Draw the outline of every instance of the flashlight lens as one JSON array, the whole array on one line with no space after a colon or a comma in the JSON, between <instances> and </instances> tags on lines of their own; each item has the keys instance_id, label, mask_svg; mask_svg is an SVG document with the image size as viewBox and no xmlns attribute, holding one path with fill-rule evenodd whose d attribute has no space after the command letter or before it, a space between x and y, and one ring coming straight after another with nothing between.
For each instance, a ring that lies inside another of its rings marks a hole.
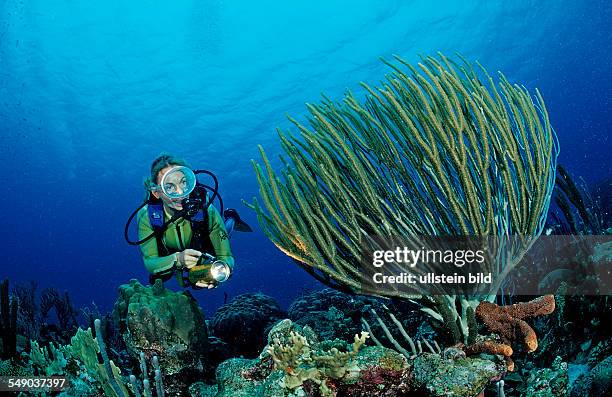
<instances>
[{"instance_id":1,"label":"flashlight lens","mask_svg":"<svg viewBox=\"0 0 612 397\"><path fill-rule=\"evenodd\" d=\"M224 282L229 278L230 274L230 269L228 265L222 262L218 261L213 264L211 268L211 275L214 280L218 282Z\"/></svg>"}]
</instances>

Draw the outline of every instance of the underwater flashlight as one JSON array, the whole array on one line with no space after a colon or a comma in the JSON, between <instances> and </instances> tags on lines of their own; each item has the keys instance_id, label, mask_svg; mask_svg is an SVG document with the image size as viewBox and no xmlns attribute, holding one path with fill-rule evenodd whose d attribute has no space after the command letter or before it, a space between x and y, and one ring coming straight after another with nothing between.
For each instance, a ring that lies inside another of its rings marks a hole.
<instances>
[{"instance_id":1,"label":"underwater flashlight","mask_svg":"<svg viewBox=\"0 0 612 397\"><path fill-rule=\"evenodd\" d=\"M224 282L229 278L231 270L229 266L225 262L219 261L215 261L211 266L210 273L213 279L219 283Z\"/></svg>"},{"instance_id":2,"label":"underwater flashlight","mask_svg":"<svg viewBox=\"0 0 612 397\"><path fill-rule=\"evenodd\" d=\"M199 259L197 264L188 270L188 280L191 285L195 285L199 282L212 283L210 282L219 283L227 281L231 274L231 269L228 264L222 261L218 260L210 254L204 253Z\"/></svg>"}]
</instances>

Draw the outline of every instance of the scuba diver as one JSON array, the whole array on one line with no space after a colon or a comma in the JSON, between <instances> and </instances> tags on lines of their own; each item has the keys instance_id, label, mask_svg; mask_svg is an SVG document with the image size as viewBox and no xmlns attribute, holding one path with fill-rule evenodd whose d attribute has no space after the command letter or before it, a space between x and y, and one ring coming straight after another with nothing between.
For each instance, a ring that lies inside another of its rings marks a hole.
<instances>
[{"instance_id":1,"label":"scuba diver","mask_svg":"<svg viewBox=\"0 0 612 397\"><path fill-rule=\"evenodd\" d=\"M236 210L230 209L223 211L223 203L218 191L218 181L214 174L205 170L193 170L182 160L167 154L162 154L152 162L150 176L144 181L148 199L132 213L125 227L125 240L132 245L139 245L143 258L145 267L149 271L151 284L158 278L165 282L175 274L180 285L185 287L200 288L214 288L229 278L233 272L234 260L231 250L229 239L234 230L248 232L253 230L241 220ZM138 241L131 241L128 236L128 228L136 214L138 226ZM198 174L208 174L214 181L214 186L207 186L196 179ZM221 212L212 204L216 198L220 202Z\"/></svg>"}]
</instances>

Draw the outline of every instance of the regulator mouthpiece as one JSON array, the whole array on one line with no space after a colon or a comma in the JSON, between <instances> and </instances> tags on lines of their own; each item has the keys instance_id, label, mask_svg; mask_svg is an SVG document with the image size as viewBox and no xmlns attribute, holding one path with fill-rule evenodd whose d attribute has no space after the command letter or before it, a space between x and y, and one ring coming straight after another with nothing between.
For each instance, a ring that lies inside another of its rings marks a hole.
<instances>
[{"instance_id":1,"label":"regulator mouthpiece","mask_svg":"<svg viewBox=\"0 0 612 397\"><path fill-rule=\"evenodd\" d=\"M231 271L230 267L225 263L221 261L217 261L212 264L210 271L211 277L216 281L220 283L225 282L229 278Z\"/></svg>"},{"instance_id":2,"label":"regulator mouthpiece","mask_svg":"<svg viewBox=\"0 0 612 397\"><path fill-rule=\"evenodd\" d=\"M169 169L162 177L160 185L157 188L163 192L168 197L172 199L180 199L188 197L190 193L194 190L197 181L194 173L190 168L183 166L176 166Z\"/></svg>"}]
</instances>

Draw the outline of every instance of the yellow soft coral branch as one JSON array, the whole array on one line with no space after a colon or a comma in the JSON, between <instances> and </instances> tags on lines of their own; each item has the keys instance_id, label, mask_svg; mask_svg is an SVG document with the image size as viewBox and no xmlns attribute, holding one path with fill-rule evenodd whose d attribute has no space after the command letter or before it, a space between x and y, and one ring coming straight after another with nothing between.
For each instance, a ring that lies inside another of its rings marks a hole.
<instances>
[{"instance_id":1,"label":"yellow soft coral branch","mask_svg":"<svg viewBox=\"0 0 612 397\"><path fill-rule=\"evenodd\" d=\"M440 54L436 57L423 57L417 68L397 57L398 65L383 61L393 69L385 82L378 87L362 83L366 97L362 102L349 92L342 102L335 103L327 98L320 104L309 104L309 128L290 118L298 130L297 134L279 131L282 147L286 154L283 160L285 169L278 177L262 149L263 166L253 162L264 206L252 205L265 233L283 251L306 266L316 269L342 286L359 291L361 258L368 236L407 237L411 235L466 236L494 236L500 238L499 253L491 253L493 258L503 258L492 266L501 274L496 287L519 261L542 231L553 187L558 150L554 133L541 94L536 91L535 98L522 86L510 83L500 72L497 84L480 64L477 71L462 57L458 63ZM379 294L387 296L412 297L397 290L381 290Z\"/></svg>"}]
</instances>

